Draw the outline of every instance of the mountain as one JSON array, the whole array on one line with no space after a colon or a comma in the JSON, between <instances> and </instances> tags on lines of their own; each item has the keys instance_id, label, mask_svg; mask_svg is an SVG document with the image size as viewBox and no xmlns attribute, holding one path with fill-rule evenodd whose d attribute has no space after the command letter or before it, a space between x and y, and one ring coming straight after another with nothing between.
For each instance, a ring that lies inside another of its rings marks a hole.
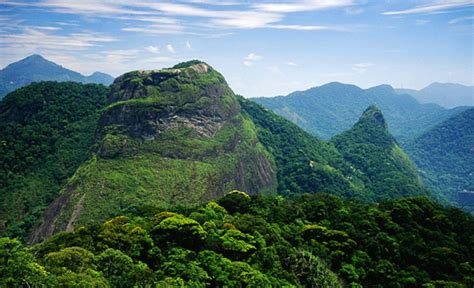
<instances>
[{"instance_id":1,"label":"mountain","mask_svg":"<svg viewBox=\"0 0 474 288\"><path fill-rule=\"evenodd\" d=\"M353 165L351 168L361 172L368 179L364 179L368 190L372 193L372 198L379 200L393 198L410 196L416 193L423 195L429 195L428 191L418 178L416 169L409 159L389 133L387 124L380 110L375 106L369 106L364 112L357 123L349 130L332 138L331 142L335 143L335 146L342 154L345 159Z\"/></svg>"},{"instance_id":2,"label":"mountain","mask_svg":"<svg viewBox=\"0 0 474 288\"><path fill-rule=\"evenodd\" d=\"M444 194L452 201L457 202L457 192L461 192L465 190L470 191L474 191L474 108L472 108L444 121L407 144L407 151L420 170L425 183L434 190Z\"/></svg>"},{"instance_id":3,"label":"mountain","mask_svg":"<svg viewBox=\"0 0 474 288\"><path fill-rule=\"evenodd\" d=\"M239 189L252 194L273 194L276 190L276 169L271 155L257 139L253 122L241 112L238 101L221 74L205 63L191 60L168 69L149 71L136 71L124 74L114 81L106 106L99 120L93 156L81 165L63 190L61 196L51 203L46 211L44 223L36 229L33 239L50 235L54 232L72 228L93 221L101 221L135 207L150 205L166 207L170 205L192 205L213 199L228 191Z\"/></svg>"},{"instance_id":4,"label":"mountain","mask_svg":"<svg viewBox=\"0 0 474 288\"><path fill-rule=\"evenodd\" d=\"M441 83L435 82L424 88L420 90L406 89L396 89L397 93L404 94L408 94L412 96L417 99L421 103L433 103L437 104L446 108L452 108L460 106L474 106L474 86L467 86L459 84L449 83Z\"/></svg>"},{"instance_id":5,"label":"mountain","mask_svg":"<svg viewBox=\"0 0 474 288\"><path fill-rule=\"evenodd\" d=\"M328 139L339 133L349 129L368 106L375 104L381 109L389 124L389 131L399 142L403 143L448 118L464 110L466 108L459 108L448 110L434 104L420 104L412 97L406 94L402 95L397 94L393 88L388 85L382 85L367 89L362 89L356 86L336 82L302 91L294 92L286 96L256 98L252 99L290 120L312 134L324 139Z\"/></svg>"},{"instance_id":6,"label":"mountain","mask_svg":"<svg viewBox=\"0 0 474 288\"><path fill-rule=\"evenodd\" d=\"M90 148L94 141L100 111L105 105L108 90L105 86L96 84L83 84L71 82L39 82L20 88L9 94L0 102L0 191L0 235L14 235L18 237L26 237L42 216L46 206L59 195L59 192L83 161L87 159Z\"/></svg>"},{"instance_id":7,"label":"mountain","mask_svg":"<svg viewBox=\"0 0 474 288\"><path fill-rule=\"evenodd\" d=\"M77 72L65 68L46 59L39 55L31 55L0 70L0 98L4 97L8 93L33 82L46 81L68 81L86 83L95 83L107 85L111 84L114 78L107 74L96 72L89 76L85 76Z\"/></svg>"}]
</instances>

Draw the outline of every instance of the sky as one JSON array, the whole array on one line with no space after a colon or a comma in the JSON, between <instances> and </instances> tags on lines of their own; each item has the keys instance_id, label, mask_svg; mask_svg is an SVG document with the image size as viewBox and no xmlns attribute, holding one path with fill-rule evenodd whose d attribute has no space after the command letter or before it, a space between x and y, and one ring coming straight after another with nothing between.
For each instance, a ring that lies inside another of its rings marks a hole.
<instances>
[{"instance_id":1,"label":"sky","mask_svg":"<svg viewBox=\"0 0 474 288\"><path fill-rule=\"evenodd\" d=\"M335 81L357 85L364 88L387 83L395 87L420 89L434 82L453 82L474 86L474 0L305 0L283 1L193 0L182 1L128 0L40 0L31 1L0 0L0 68L32 54L38 54L65 67L88 75L98 70L116 76L132 70L158 69L172 66L180 62L195 59L205 61L224 75L234 92L246 97L282 95Z\"/></svg>"}]
</instances>

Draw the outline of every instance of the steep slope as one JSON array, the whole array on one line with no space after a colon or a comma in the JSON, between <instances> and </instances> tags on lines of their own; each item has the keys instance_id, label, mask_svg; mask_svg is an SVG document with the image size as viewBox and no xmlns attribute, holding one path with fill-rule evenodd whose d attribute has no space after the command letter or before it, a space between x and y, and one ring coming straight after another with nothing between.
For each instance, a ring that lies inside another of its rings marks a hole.
<instances>
[{"instance_id":1,"label":"steep slope","mask_svg":"<svg viewBox=\"0 0 474 288\"><path fill-rule=\"evenodd\" d=\"M272 158L257 138L253 122L241 113L239 104L221 74L206 64L198 61L191 61L158 71L137 71L128 73L116 79L112 86L107 106L102 114L96 138L95 154L80 167L64 189L62 195L53 202L46 211L44 223L35 230L34 241L60 230L71 230L75 226L94 221L100 221L143 205L165 206L178 204L185 205L200 203L217 197L233 189L241 189L251 194L276 192L275 166Z\"/></svg>"},{"instance_id":2,"label":"steep slope","mask_svg":"<svg viewBox=\"0 0 474 288\"><path fill-rule=\"evenodd\" d=\"M62 187L77 168L87 157L90 147L94 142L95 132L100 110L104 107L108 90L105 86L93 84L42 82L21 88L7 95L0 103L0 205L1 209L0 218L0 235L10 235L18 237L24 237L29 233L33 226L42 215L45 208L53 199L57 197Z\"/></svg>"},{"instance_id":3,"label":"steep slope","mask_svg":"<svg viewBox=\"0 0 474 288\"><path fill-rule=\"evenodd\" d=\"M453 108L459 106L474 106L474 86L467 86L459 84L451 83L441 83L435 82L424 88L420 90L404 89L395 89L399 93L408 94L412 96L417 99L421 103L433 103L437 104L446 108Z\"/></svg>"},{"instance_id":4,"label":"steep slope","mask_svg":"<svg viewBox=\"0 0 474 288\"><path fill-rule=\"evenodd\" d=\"M362 176L359 172L351 169L350 165L335 148L333 144L321 141L306 132L291 122L250 100L239 97L240 103L243 109L252 119L257 127L257 135L261 143L273 154L277 166L278 192L285 195L304 193L310 193L325 192L346 197L354 197L366 200L372 200L361 181Z\"/></svg>"},{"instance_id":5,"label":"steep slope","mask_svg":"<svg viewBox=\"0 0 474 288\"><path fill-rule=\"evenodd\" d=\"M439 124L427 132L407 144L407 151L416 164L420 171L425 183L431 188L446 196L453 201L457 201L456 193L465 190L474 191L474 108L471 108Z\"/></svg>"},{"instance_id":6,"label":"steep slope","mask_svg":"<svg viewBox=\"0 0 474 288\"><path fill-rule=\"evenodd\" d=\"M266 98L254 98L254 100L290 120L312 134L322 138L327 139L350 128L366 108L371 105L377 105L383 112L390 126L390 133L396 137L399 142L403 143L448 118L464 110L466 108L459 108L452 110L447 110L434 104L420 104L411 96L397 94L393 88L387 85L383 85L364 90L356 86L339 83L331 83L304 91L295 92L285 96Z\"/></svg>"},{"instance_id":7,"label":"steep slope","mask_svg":"<svg viewBox=\"0 0 474 288\"><path fill-rule=\"evenodd\" d=\"M364 112L357 123L349 130L341 134L336 136L331 140L342 154L346 160L352 163L354 169L361 171L365 178L364 181L373 198L379 200L401 197L410 196L414 194L427 195L428 191L422 184L417 175L416 169L388 131L388 126L380 110L375 106L369 106Z\"/></svg>"},{"instance_id":8,"label":"steep slope","mask_svg":"<svg viewBox=\"0 0 474 288\"><path fill-rule=\"evenodd\" d=\"M9 65L0 71L0 99L8 93L33 82L46 81L57 81L61 82L65 81L69 81L85 83L94 83L108 85L112 83L113 77L104 73L96 72L89 76L85 76L77 72L67 69L48 60L39 55L32 55Z\"/></svg>"}]
</instances>

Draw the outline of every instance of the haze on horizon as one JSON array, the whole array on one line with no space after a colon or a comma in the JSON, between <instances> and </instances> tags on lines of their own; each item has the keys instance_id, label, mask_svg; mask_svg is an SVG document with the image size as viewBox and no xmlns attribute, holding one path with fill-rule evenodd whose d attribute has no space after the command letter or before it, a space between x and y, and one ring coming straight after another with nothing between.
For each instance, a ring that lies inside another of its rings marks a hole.
<instances>
[{"instance_id":1,"label":"haze on horizon","mask_svg":"<svg viewBox=\"0 0 474 288\"><path fill-rule=\"evenodd\" d=\"M205 61L223 73L233 90L245 96L268 96L281 95L334 81L354 84L364 88L385 83L395 87L420 89L433 82L453 82L468 85L474 85L473 55L474 31L474 4L473 0L375 1L358 0L272 1L195 0L181 1L140 1L60 0L8 1L0 0L0 67L33 54L39 54L67 68L86 74L99 71L117 76L127 71L168 67L185 60L198 59Z\"/></svg>"}]
</instances>

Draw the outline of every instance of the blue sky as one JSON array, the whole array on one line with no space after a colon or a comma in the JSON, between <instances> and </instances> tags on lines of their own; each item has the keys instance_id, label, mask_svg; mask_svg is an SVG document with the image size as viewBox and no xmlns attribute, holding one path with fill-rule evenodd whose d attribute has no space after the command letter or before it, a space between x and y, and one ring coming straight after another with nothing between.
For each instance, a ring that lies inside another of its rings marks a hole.
<instances>
[{"instance_id":1,"label":"blue sky","mask_svg":"<svg viewBox=\"0 0 474 288\"><path fill-rule=\"evenodd\" d=\"M68 68L87 74L100 71L116 76L131 70L154 69L168 67L185 60L198 59L205 61L223 73L234 91L247 97L281 95L334 81L356 84L364 88L386 83L396 87L421 88L433 82L455 82L470 85L474 84L473 58L474 26L474 0L380 0L376 1L356 0L241 1L227 0L152 1L100 0L42 0L30 1L0 0L0 67L34 53L39 54Z\"/></svg>"}]
</instances>

